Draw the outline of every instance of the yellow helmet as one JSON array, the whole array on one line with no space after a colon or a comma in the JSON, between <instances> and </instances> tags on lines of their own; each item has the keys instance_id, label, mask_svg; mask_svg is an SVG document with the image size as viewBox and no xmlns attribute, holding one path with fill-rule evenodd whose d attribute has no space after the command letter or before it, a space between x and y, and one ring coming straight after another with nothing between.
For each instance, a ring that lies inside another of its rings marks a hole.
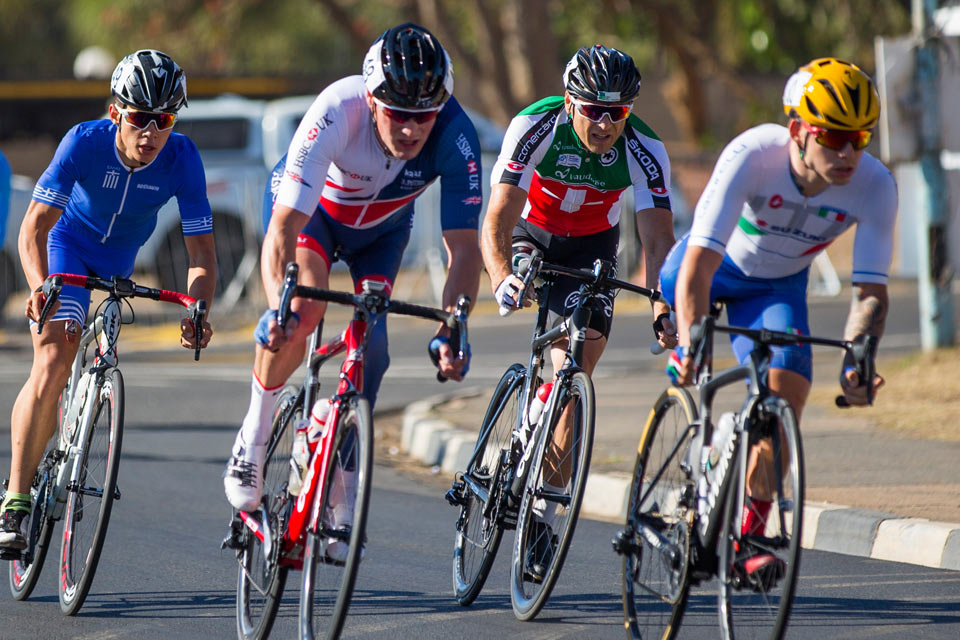
<instances>
[{"instance_id":1,"label":"yellow helmet","mask_svg":"<svg viewBox=\"0 0 960 640\"><path fill-rule=\"evenodd\" d=\"M789 116L796 115L811 125L829 129L844 130L858 130L871 129L877 124L880 111L879 96L874 83L869 76L854 64L834 58L828 57L816 59L798 69L787 81L783 95L783 111Z\"/></svg>"}]
</instances>

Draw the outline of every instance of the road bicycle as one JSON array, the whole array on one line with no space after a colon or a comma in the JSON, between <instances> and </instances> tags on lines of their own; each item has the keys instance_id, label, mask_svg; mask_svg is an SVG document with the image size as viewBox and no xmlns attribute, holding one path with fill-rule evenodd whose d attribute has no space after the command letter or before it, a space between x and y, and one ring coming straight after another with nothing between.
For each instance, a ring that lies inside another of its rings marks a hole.
<instances>
[{"instance_id":1,"label":"road bicycle","mask_svg":"<svg viewBox=\"0 0 960 640\"><path fill-rule=\"evenodd\" d=\"M666 640L678 634L691 587L717 576L719 585L719 620L723 638L782 638L787 627L799 570L805 484L802 445L795 413L787 401L771 393L768 381L772 345L806 344L842 348L854 361L861 380L873 380L876 337L847 341L715 324L723 305L718 303L704 320L691 329L691 348L700 403L682 386L667 387L650 412L639 443L628 504L626 526L613 540L614 550L622 556L622 588L625 624L628 638ZM755 342L749 357L744 363L713 375L711 364L714 332L745 335ZM747 381L746 398L737 414L724 414L714 423L711 406L719 389ZM763 460L748 479L752 456ZM771 500L768 515L754 498ZM836 404L845 405L841 395Z\"/></svg>"},{"instance_id":2,"label":"road bicycle","mask_svg":"<svg viewBox=\"0 0 960 640\"><path fill-rule=\"evenodd\" d=\"M612 264L598 259L591 271L573 269L543 262L539 252L533 252L524 275L524 291L529 291L533 282L539 308L528 365L512 364L498 381L481 425L475 448L463 472L458 473L445 499L460 509L453 560L453 583L456 600L463 606L471 604L480 593L495 558L504 529L517 529L511 566L511 597L514 614L521 620L533 619L545 604L557 580L572 539L583 495L591 455L595 414L594 390L590 377L580 368L586 333L596 303L609 305L608 291L622 288L659 301L660 293L612 278ZM566 276L580 280L579 299L571 315L553 328L548 328L548 297L557 277ZM569 337L563 366L557 371L539 418L531 422L529 406L543 383L541 375L545 355L552 343Z\"/></svg>"},{"instance_id":3,"label":"road bicycle","mask_svg":"<svg viewBox=\"0 0 960 640\"><path fill-rule=\"evenodd\" d=\"M140 286L128 279L116 277L110 280L74 274L53 274L44 281L43 290L46 300L37 325L39 335L60 294L62 286L69 285L107 292L107 296L98 306L93 319L83 330L67 384L60 396L57 416L58 430L54 442L41 461L30 488L32 510L26 550L4 554L4 558L13 560L9 566L9 585L16 600L26 600L35 587L45 559L56 521L64 520L60 559L59 598L61 610L68 615L77 614L90 590L104 543L113 503L122 496L117 486L124 417L124 383L118 364L117 342L121 326L134 321L129 298L146 298L183 305L189 309L197 341L194 358L198 360L207 303L180 293ZM131 317L124 319L123 304L127 305Z\"/></svg>"},{"instance_id":4,"label":"road bicycle","mask_svg":"<svg viewBox=\"0 0 960 640\"><path fill-rule=\"evenodd\" d=\"M298 285L298 266L291 262L286 269L277 319L282 329L289 318L292 298L300 297L352 306L355 314L345 330L328 342L321 343L323 320L310 338L306 376L301 387L286 386L276 402L264 466L264 486L262 502L256 512L236 512L223 546L235 549L239 565L237 588L237 633L242 640L269 636L290 568L303 570L298 624L300 638L338 638L345 621L363 551L372 472L373 442L371 413L368 401L362 395L365 351L373 328L391 313L441 321L451 330L451 344L458 346L458 358L467 353L467 296L461 296L454 313L388 299L383 283L363 279L360 294L325 290ZM345 352L337 388L330 400L325 429L311 455L297 495L291 495L291 454L296 430L308 424L312 407L320 398L319 369L327 360ZM347 522L334 522L333 511L352 501L352 515ZM345 559L331 558L328 549L332 543L348 543Z\"/></svg>"}]
</instances>

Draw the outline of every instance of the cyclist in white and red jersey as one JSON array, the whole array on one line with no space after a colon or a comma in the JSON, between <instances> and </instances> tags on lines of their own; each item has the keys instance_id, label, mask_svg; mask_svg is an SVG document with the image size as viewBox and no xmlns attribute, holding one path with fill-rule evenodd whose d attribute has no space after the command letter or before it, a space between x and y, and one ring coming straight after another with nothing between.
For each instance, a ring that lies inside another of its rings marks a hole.
<instances>
[{"instance_id":1,"label":"cyclist in white and red jersey","mask_svg":"<svg viewBox=\"0 0 960 640\"><path fill-rule=\"evenodd\" d=\"M806 300L807 275L811 261L845 230L856 224L853 259L853 299L844 334L846 339L882 335L888 306L887 285L898 199L894 176L875 158L865 151L880 113L879 96L871 79L855 65L833 58L820 58L802 67L789 78L782 98L789 125L764 124L744 132L726 146L697 205L691 231L672 250L661 272L662 291L675 306L680 346L672 353L668 372L681 383L689 385L694 374L686 349L691 324L707 313L711 300L724 299L730 324L809 334ZM769 384L773 392L789 401L799 419L811 386L812 365L810 345L773 347ZM769 442L761 442L752 454L747 486L752 498L744 512L744 530L760 531L770 508L769 496L753 494L763 484L751 480L773 466ZM866 381L879 389L883 378L861 381L848 361L840 382L847 403L858 406L866 403ZM753 342L738 335L731 340L739 361L747 359ZM762 553L753 565L762 569L764 559L774 560Z\"/></svg>"},{"instance_id":2,"label":"cyclist in white and red jersey","mask_svg":"<svg viewBox=\"0 0 960 640\"><path fill-rule=\"evenodd\" d=\"M641 76L629 54L597 44L579 49L568 63L563 74L565 95L546 98L521 111L511 122L491 178L491 201L481 230L481 249L496 299L503 310L512 310L520 305L522 280L512 272L511 260L536 249L543 253L545 261L574 268L590 268L598 257L616 265L620 213L625 190L632 188L637 227L646 260L647 287L655 288L658 270L674 240L670 196L670 166L665 147L650 127L631 112L640 87ZM609 291L593 313L580 366L591 375L604 349L612 324L613 294ZM552 553L552 510L536 510L536 540L525 570L540 579ZM570 315L575 307L579 282L569 277L558 279L546 303L554 320ZM654 303L655 325L665 347L673 347L673 329L666 304ZM565 341L554 345L551 353L555 369L562 367ZM559 469L551 482L558 493L567 480ZM560 442L565 429L557 429L559 460L569 443Z\"/></svg>"},{"instance_id":3,"label":"cyclist in white and red jersey","mask_svg":"<svg viewBox=\"0 0 960 640\"><path fill-rule=\"evenodd\" d=\"M255 510L262 497L262 467L276 396L303 359L306 340L324 314L326 304L298 298L293 301L294 317L283 334L277 327L278 290L287 261L297 261L302 285L327 288L331 262L338 257L346 262L359 292L363 280L376 280L391 290L412 228L413 201L434 180L440 177L442 237L448 254L448 274L442 297L443 308L453 310L461 293L476 299L480 267L477 233L481 205L479 144L474 127L453 96L453 72L449 57L431 32L409 22L388 30L371 47L363 62L363 74L342 79L323 90L305 115L291 143L281 174L275 171L275 200L264 240L261 269L269 306L255 332L257 344L249 409L238 432L224 479L227 500L238 510ZM379 323L368 344L363 391L372 406L388 363L386 323ZM441 324L434 339L440 342L440 374L459 381L466 372L468 361L455 358L448 342L449 330ZM341 483L351 488L351 477Z\"/></svg>"}]
</instances>

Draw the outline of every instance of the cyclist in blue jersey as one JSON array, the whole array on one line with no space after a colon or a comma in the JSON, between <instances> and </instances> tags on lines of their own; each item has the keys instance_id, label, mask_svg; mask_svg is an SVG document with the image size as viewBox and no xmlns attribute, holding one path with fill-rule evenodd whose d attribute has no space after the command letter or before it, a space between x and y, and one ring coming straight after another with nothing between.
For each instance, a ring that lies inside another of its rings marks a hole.
<instances>
[{"instance_id":1,"label":"cyclist in blue jersey","mask_svg":"<svg viewBox=\"0 0 960 640\"><path fill-rule=\"evenodd\" d=\"M197 148L187 137L172 132L180 108L186 103L186 78L180 67L166 54L146 48L121 59L110 81L114 102L108 107L109 119L78 123L64 136L53 159L37 183L19 233L19 252L26 279L33 292L27 301L25 314L34 327L45 301L40 288L48 274L62 272L95 275L102 278L131 275L136 254L155 228L158 210L172 197L177 197L189 262L187 289L191 296L211 302L215 287L216 265L210 206L207 199L205 177ZM29 488L47 442L55 432L58 397L66 383L79 344L78 337L89 307L90 292L78 287L64 286L57 307L39 335L32 331L34 358L30 375L15 401L11 419L12 451L9 487L0 511L0 547L24 549L26 525L30 511ZM196 339L188 317L181 321L181 345L193 349ZM201 346L207 345L212 331L207 324Z\"/></svg>"},{"instance_id":2,"label":"cyclist in blue jersey","mask_svg":"<svg viewBox=\"0 0 960 640\"><path fill-rule=\"evenodd\" d=\"M276 325L278 291L287 261L297 261L303 285L327 287L331 262L340 257L347 263L358 292L366 280L376 281L390 293L412 228L412 202L433 181L440 177L442 238L448 254L448 274L442 296L443 307L453 310L461 293L476 299L481 264L477 231L481 205L479 143L473 125L453 96L453 73L449 57L431 32L408 22L385 31L367 52L360 75L344 78L323 89L300 123L285 159L272 175L269 219L261 257L262 276L269 306L255 330L256 352L249 408L237 435L224 478L225 493L233 507L250 512L260 504L262 490L262 468L275 400L286 381L303 360L306 340L324 314L325 304L298 298L292 303L296 316L282 333ZM363 387L363 395L373 404L388 362L386 324L380 322L368 345ZM469 361L454 358L446 326L439 326L434 339L440 346L439 372L448 379L461 380ZM353 478L335 480L351 491Z\"/></svg>"}]
</instances>

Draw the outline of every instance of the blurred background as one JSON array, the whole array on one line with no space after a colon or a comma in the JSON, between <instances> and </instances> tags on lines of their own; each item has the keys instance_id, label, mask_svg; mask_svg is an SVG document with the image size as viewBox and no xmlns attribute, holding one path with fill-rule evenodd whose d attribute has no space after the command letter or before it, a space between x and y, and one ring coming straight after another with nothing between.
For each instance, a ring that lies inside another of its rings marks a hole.
<instances>
[{"instance_id":1,"label":"blurred background","mask_svg":"<svg viewBox=\"0 0 960 640\"><path fill-rule=\"evenodd\" d=\"M578 47L599 42L631 53L643 74L643 86L634 111L664 139L672 162L678 234L689 224L692 209L723 145L738 132L763 121L785 122L779 100L787 75L812 58L830 55L854 61L875 77L899 77L884 97L885 115L894 113L893 103L904 105L899 121L884 124L897 131L918 118L913 59L917 49L935 40L945 85L957 78L956 1L902 0L170 0L160 3L141 0L0 0L0 148L14 174L0 261L0 302L7 300L7 318L21 315L21 301L11 294L24 285L16 252L16 235L34 183L49 163L60 137L75 123L104 116L111 70L124 54L148 46L168 52L187 72L190 103L175 130L193 137L204 158L221 268L219 309L243 310L260 305L258 258L262 193L270 168L285 150L298 121L315 95L334 79L358 73L364 52L385 27L410 20L430 28L451 54L456 74L455 96L467 107L480 133L486 181L505 126L517 111L541 97L562 93L562 67ZM138 258L138 276L178 290L184 288L185 254L174 203L163 210L157 230ZM435 191L418 200L415 233L407 252L406 268L429 283L421 295L431 297L443 276ZM849 238L836 242L828 259L818 263L816 282L823 292L836 294L849 267ZM918 152L880 154L892 135L887 127L868 151L916 172ZM634 272L638 254L631 216L625 215L621 271ZM920 257L899 238L895 274L916 278ZM954 102L943 111L944 130L953 131ZM901 204L901 226L910 226L915 207ZM915 24L918 11L927 13L927 24Z\"/></svg>"}]
</instances>

